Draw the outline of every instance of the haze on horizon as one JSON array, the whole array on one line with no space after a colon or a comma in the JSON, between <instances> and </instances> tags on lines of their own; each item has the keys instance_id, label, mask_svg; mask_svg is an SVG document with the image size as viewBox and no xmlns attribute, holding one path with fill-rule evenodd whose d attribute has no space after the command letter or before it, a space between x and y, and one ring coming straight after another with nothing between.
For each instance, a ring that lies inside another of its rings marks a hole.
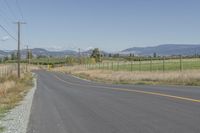
<instances>
[{"instance_id":1,"label":"haze on horizon","mask_svg":"<svg viewBox=\"0 0 200 133\"><path fill-rule=\"evenodd\" d=\"M80 48L83 50L96 47L108 51L119 51L131 47L150 46L162 44L200 44L199 38L200 34L200 20L199 16L200 8L199 10L200 1L196 0L170 0L166 1L156 0L96 0L76 0L78 1L70 0L28 0L0 0L0 24L4 26L13 36L17 37L16 25L12 22L19 20L27 22L27 24L22 26L22 34L23 48L28 44L30 48L41 47L39 48L60 49L67 49L76 50ZM7 33L0 28L0 49L6 50L11 49L17 49L17 42L9 37Z\"/></svg>"}]
</instances>

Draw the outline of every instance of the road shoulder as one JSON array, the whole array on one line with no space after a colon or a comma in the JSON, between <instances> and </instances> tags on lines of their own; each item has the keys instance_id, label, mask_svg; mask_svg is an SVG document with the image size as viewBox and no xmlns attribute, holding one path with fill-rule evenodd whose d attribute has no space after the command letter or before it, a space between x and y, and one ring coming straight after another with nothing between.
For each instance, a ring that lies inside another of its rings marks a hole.
<instances>
[{"instance_id":1,"label":"road shoulder","mask_svg":"<svg viewBox=\"0 0 200 133\"><path fill-rule=\"evenodd\" d=\"M30 91L27 94L24 98L24 100L19 103L19 105L14 108L7 113L3 119L2 119L0 124L4 127L4 129L3 133L26 133L27 127L29 120L31 110L32 102L36 88L37 88L37 79L35 78L33 79L34 85Z\"/></svg>"}]
</instances>

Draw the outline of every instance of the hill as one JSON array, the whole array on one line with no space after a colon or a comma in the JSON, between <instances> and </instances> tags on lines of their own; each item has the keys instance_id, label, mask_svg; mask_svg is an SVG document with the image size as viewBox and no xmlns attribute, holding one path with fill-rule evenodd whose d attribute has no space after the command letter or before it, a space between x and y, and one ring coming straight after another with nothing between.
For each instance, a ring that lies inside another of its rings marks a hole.
<instances>
[{"instance_id":1,"label":"hill","mask_svg":"<svg viewBox=\"0 0 200 133\"><path fill-rule=\"evenodd\" d=\"M165 45L161 45L149 47L134 47L126 49L120 52L122 54L127 54L134 53L136 55L144 55L146 56L153 55L153 53L157 53L156 54L161 56L178 55L191 55L200 54L200 44L193 45L187 44L163 44Z\"/></svg>"}]
</instances>

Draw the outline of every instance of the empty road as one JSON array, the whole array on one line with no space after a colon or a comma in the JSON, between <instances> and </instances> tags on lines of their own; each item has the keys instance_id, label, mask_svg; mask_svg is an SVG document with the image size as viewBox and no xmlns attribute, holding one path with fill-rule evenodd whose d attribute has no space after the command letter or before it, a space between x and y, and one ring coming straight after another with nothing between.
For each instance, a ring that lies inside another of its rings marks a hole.
<instances>
[{"instance_id":1,"label":"empty road","mask_svg":"<svg viewBox=\"0 0 200 133\"><path fill-rule=\"evenodd\" d=\"M114 85L99 83L85 81L66 74L43 71L35 71L38 76L37 89L34 98L27 133L200 133L200 88L196 87L179 87L173 86L169 87L163 86L129 85Z\"/></svg>"}]
</instances>

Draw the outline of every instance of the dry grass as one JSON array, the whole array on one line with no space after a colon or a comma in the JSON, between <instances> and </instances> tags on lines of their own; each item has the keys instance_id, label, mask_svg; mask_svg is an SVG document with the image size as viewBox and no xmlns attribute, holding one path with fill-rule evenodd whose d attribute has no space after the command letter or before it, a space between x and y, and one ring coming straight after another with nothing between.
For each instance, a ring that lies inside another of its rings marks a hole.
<instances>
[{"instance_id":1,"label":"dry grass","mask_svg":"<svg viewBox=\"0 0 200 133\"><path fill-rule=\"evenodd\" d=\"M85 78L92 80L107 82L112 83L125 83L144 84L159 84L178 85L190 85L199 86L200 84L200 70L189 70L181 72L180 71L160 72L135 72L119 71L99 70L88 70L82 67L78 66L73 66L75 67L65 67L52 69L55 71L59 71L69 73L80 77Z\"/></svg>"},{"instance_id":2,"label":"dry grass","mask_svg":"<svg viewBox=\"0 0 200 133\"><path fill-rule=\"evenodd\" d=\"M11 75L7 77L4 77L0 78L0 116L9 109L14 107L19 101L21 101L24 96L28 90L32 85L32 77L31 73L21 74L21 79L18 79L16 75Z\"/></svg>"}]
</instances>

